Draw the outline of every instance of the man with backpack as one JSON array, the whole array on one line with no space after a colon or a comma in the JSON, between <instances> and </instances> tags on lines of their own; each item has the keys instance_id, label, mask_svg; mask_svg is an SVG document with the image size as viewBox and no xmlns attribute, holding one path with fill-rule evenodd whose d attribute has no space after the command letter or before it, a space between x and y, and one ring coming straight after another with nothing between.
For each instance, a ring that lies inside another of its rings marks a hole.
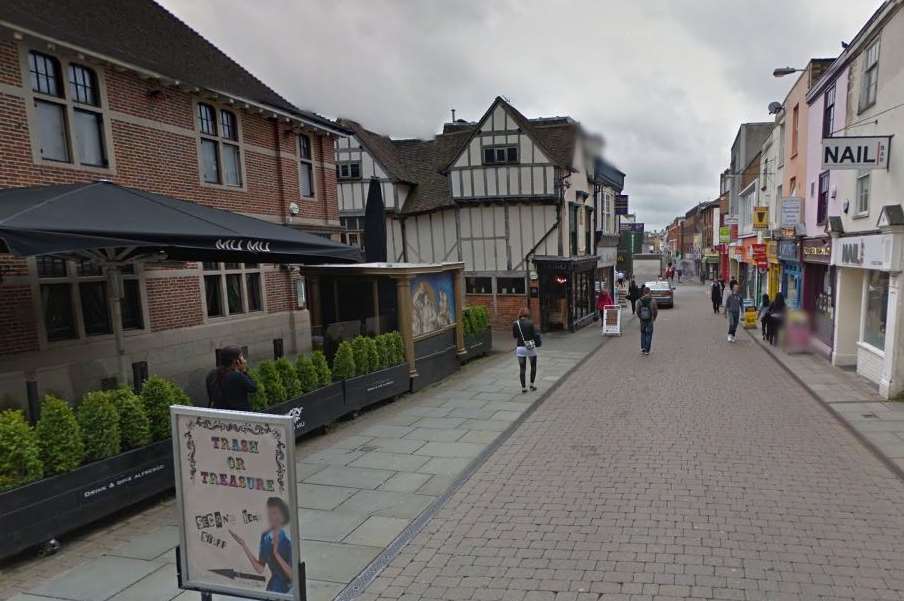
<instances>
[{"instance_id":1,"label":"man with backpack","mask_svg":"<svg viewBox=\"0 0 904 601\"><path fill-rule=\"evenodd\" d=\"M641 351L642 355L649 355L651 347L653 334L653 325L658 315L658 308L656 302L653 298L649 287L644 287L637 307L636 314L640 320L641 338Z\"/></svg>"}]
</instances>

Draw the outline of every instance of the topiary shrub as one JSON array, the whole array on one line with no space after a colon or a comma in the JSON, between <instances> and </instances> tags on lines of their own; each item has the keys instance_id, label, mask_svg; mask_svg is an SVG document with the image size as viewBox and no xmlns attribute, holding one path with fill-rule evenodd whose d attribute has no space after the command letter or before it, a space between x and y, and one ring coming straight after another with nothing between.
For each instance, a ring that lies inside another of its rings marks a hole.
<instances>
[{"instance_id":1,"label":"topiary shrub","mask_svg":"<svg viewBox=\"0 0 904 601\"><path fill-rule=\"evenodd\" d=\"M326 357L322 351L317 350L312 353L311 360L317 373L318 387L323 387L332 383L333 375L328 363Z\"/></svg>"},{"instance_id":2,"label":"topiary shrub","mask_svg":"<svg viewBox=\"0 0 904 601\"><path fill-rule=\"evenodd\" d=\"M377 371L386 367L382 362L375 339L372 337L366 337L365 342L369 366L371 372Z\"/></svg>"},{"instance_id":3,"label":"topiary shrub","mask_svg":"<svg viewBox=\"0 0 904 601\"><path fill-rule=\"evenodd\" d=\"M4 490L17 487L42 478L44 469L40 456L40 452L36 432L25 419L21 410L5 410L0 413L0 490Z\"/></svg>"},{"instance_id":4,"label":"topiary shrub","mask_svg":"<svg viewBox=\"0 0 904 601\"><path fill-rule=\"evenodd\" d=\"M132 449L147 445L151 440L151 433L150 422L141 398L134 393L130 388L124 386L109 392L119 415L119 424L122 450Z\"/></svg>"},{"instance_id":5,"label":"topiary shrub","mask_svg":"<svg viewBox=\"0 0 904 601\"><path fill-rule=\"evenodd\" d=\"M191 405L191 399L174 383L158 376L151 376L143 385L141 395L142 403L149 422L151 435L153 440L162 440L171 437L171 421L169 409L170 405Z\"/></svg>"},{"instance_id":6,"label":"topiary shrub","mask_svg":"<svg viewBox=\"0 0 904 601\"><path fill-rule=\"evenodd\" d=\"M463 332L466 336L471 336L476 333L475 328L473 307L465 307L462 312Z\"/></svg>"},{"instance_id":7,"label":"topiary shrub","mask_svg":"<svg viewBox=\"0 0 904 601\"><path fill-rule=\"evenodd\" d=\"M374 340L379 360L379 369L385 369L393 366L392 355L392 348L389 334L382 334L377 336Z\"/></svg>"},{"instance_id":8,"label":"topiary shrub","mask_svg":"<svg viewBox=\"0 0 904 601\"><path fill-rule=\"evenodd\" d=\"M334 357L333 364L332 375L338 380L344 380L355 376L357 372L356 367L355 355L353 349L352 344L347 341L340 342L340 344Z\"/></svg>"},{"instance_id":9,"label":"topiary shrub","mask_svg":"<svg viewBox=\"0 0 904 601\"><path fill-rule=\"evenodd\" d=\"M366 337L358 335L351 342L354 356L355 368L355 374L358 376L365 375L371 371L370 360L368 353Z\"/></svg>"},{"instance_id":10,"label":"topiary shrub","mask_svg":"<svg viewBox=\"0 0 904 601\"><path fill-rule=\"evenodd\" d=\"M36 436L45 475L50 476L71 471L81 464L85 456L85 448L80 427L74 412L67 401L48 393L42 401L40 416L35 429Z\"/></svg>"},{"instance_id":11,"label":"topiary shrub","mask_svg":"<svg viewBox=\"0 0 904 601\"><path fill-rule=\"evenodd\" d=\"M294 365L290 362L288 358L282 357L275 362L275 367L279 375L282 385L285 390L285 398L282 400L288 400L297 398L302 392L302 387L297 370Z\"/></svg>"},{"instance_id":12,"label":"topiary shrub","mask_svg":"<svg viewBox=\"0 0 904 601\"><path fill-rule=\"evenodd\" d=\"M257 388L254 393L249 394L249 402L252 410L260 412L267 408L269 404L266 388L262 382L262 378L257 368L249 368L247 374L255 383Z\"/></svg>"},{"instance_id":13,"label":"topiary shrub","mask_svg":"<svg viewBox=\"0 0 904 601\"><path fill-rule=\"evenodd\" d=\"M404 343L400 333L397 331L389 333L391 343L392 353L392 359L393 365L398 365L405 362L405 356Z\"/></svg>"},{"instance_id":14,"label":"topiary shrub","mask_svg":"<svg viewBox=\"0 0 904 601\"><path fill-rule=\"evenodd\" d=\"M274 361L263 361L257 367L260 380L259 384L263 385L266 395L268 406L283 402L288 399L288 395L279 372Z\"/></svg>"},{"instance_id":15,"label":"topiary shrub","mask_svg":"<svg viewBox=\"0 0 904 601\"><path fill-rule=\"evenodd\" d=\"M317 371L311 358L302 354L297 359L296 364L296 368L301 389L303 393L311 392L319 387L319 380Z\"/></svg>"},{"instance_id":16,"label":"topiary shrub","mask_svg":"<svg viewBox=\"0 0 904 601\"><path fill-rule=\"evenodd\" d=\"M93 391L85 394L78 406L78 420L84 443L86 461L96 461L118 454L121 449L121 438L119 426L119 416L110 391Z\"/></svg>"}]
</instances>

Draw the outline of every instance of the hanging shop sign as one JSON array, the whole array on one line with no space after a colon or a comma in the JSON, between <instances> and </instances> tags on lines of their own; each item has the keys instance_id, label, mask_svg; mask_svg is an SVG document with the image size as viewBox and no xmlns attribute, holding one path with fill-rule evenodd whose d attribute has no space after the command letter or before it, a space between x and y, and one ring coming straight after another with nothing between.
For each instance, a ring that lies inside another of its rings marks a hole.
<instances>
[{"instance_id":1,"label":"hanging shop sign","mask_svg":"<svg viewBox=\"0 0 904 601\"><path fill-rule=\"evenodd\" d=\"M294 436L294 417L177 406L171 408L178 523L180 530L178 561L180 565L180 587L191 590L225 594L244 598L300 601L305 586L301 579Z\"/></svg>"},{"instance_id":2,"label":"hanging shop sign","mask_svg":"<svg viewBox=\"0 0 904 601\"><path fill-rule=\"evenodd\" d=\"M802 201L800 197L786 197L781 199L781 226L784 228L795 228L801 221L801 211Z\"/></svg>"},{"instance_id":3,"label":"hanging shop sign","mask_svg":"<svg viewBox=\"0 0 904 601\"><path fill-rule=\"evenodd\" d=\"M810 238L804 239L801 243L801 252L804 262L814 263L831 264L832 244L830 238Z\"/></svg>"},{"instance_id":4,"label":"hanging shop sign","mask_svg":"<svg viewBox=\"0 0 904 601\"><path fill-rule=\"evenodd\" d=\"M783 261L788 261L799 262L799 243L795 240L778 240L778 250L777 254L779 259Z\"/></svg>"},{"instance_id":5,"label":"hanging shop sign","mask_svg":"<svg viewBox=\"0 0 904 601\"><path fill-rule=\"evenodd\" d=\"M735 215L725 215L723 219L723 224L726 225L737 225L738 223L738 217Z\"/></svg>"},{"instance_id":6,"label":"hanging shop sign","mask_svg":"<svg viewBox=\"0 0 904 601\"><path fill-rule=\"evenodd\" d=\"M902 271L902 253L900 235L890 234L878 234L876 235L855 236L836 238L832 239L831 264L839 266L886 271Z\"/></svg>"},{"instance_id":7,"label":"hanging shop sign","mask_svg":"<svg viewBox=\"0 0 904 601\"><path fill-rule=\"evenodd\" d=\"M767 252L766 243L756 243L752 245L753 261L760 270L768 268Z\"/></svg>"},{"instance_id":8,"label":"hanging shop sign","mask_svg":"<svg viewBox=\"0 0 904 601\"><path fill-rule=\"evenodd\" d=\"M731 241L730 226L721 226L719 229L719 243L727 243Z\"/></svg>"},{"instance_id":9,"label":"hanging shop sign","mask_svg":"<svg viewBox=\"0 0 904 601\"><path fill-rule=\"evenodd\" d=\"M769 262L776 263L778 260L777 251L778 253L778 241L773 240L766 243L766 249L767 259Z\"/></svg>"},{"instance_id":10,"label":"hanging shop sign","mask_svg":"<svg viewBox=\"0 0 904 601\"><path fill-rule=\"evenodd\" d=\"M628 195L620 194L616 196L614 202L614 207L615 215L628 215L628 203L629 199Z\"/></svg>"},{"instance_id":11,"label":"hanging shop sign","mask_svg":"<svg viewBox=\"0 0 904 601\"><path fill-rule=\"evenodd\" d=\"M824 138L822 142L822 170L831 169L854 169L858 170L879 169L888 169L890 136L868 136L866 137L832 137Z\"/></svg>"},{"instance_id":12,"label":"hanging shop sign","mask_svg":"<svg viewBox=\"0 0 904 601\"><path fill-rule=\"evenodd\" d=\"M768 207L753 207L752 228L755 230L769 230L769 211Z\"/></svg>"}]
</instances>

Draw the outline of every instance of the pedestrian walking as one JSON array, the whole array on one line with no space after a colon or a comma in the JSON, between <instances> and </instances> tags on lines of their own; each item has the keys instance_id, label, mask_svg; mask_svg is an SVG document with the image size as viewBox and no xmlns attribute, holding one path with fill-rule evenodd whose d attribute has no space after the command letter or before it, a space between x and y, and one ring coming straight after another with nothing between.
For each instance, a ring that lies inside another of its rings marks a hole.
<instances>
[{"instance_id":1,"label":"pedestrian walking","mask_svg":"<svg viewBox=\"0 0 904 601\"><path fill-rule=\"evenodd\" d=\"M778 333L784 322L787 309L783 294L779 292L776 294L775 298L770 305L768 311L768 333L767 340L771 345L776 346L778 338Z\"/></svg>"},{"instance_id":2,"label":"pedestrian walking","mask_svg":"<svg viewBox=\"0 0 904 601\"><path fill-rule=\"evenodd\" d=\"M677 282L680 284L683 271L680 267L676 270L677 278Z\"/></svg>"},{"instance_id":3,"label":"pedestrian walking","mask_svg":"<svg viewBox=\"0 0 904 601\"><path fill-rule=\"evenodd\" d=\"M220 365L209 373L206 379L206 385L210 408L241 411L252 411L248 395L256 392L257 386L253 379L247 374L247 362L241 349L236 346L228 346L221 349L220 354Z\"/></svg>"},{"instance_id":4,"label":"pedestrian walking","mask_svg":"<svg viewBox=\"0 0 904 601\"><path fill-rule=\"evenodd\" d=\"M713 308L714 314L718 316L722 302L722 287L719 282L714 280L711 287L711 300Z\"/></svg>"},{"instance_id":5,"label":"pedestrian walking","mask_svg":"<svg viewBox=\"0 0 904 601\"><path fill-rule=\"evenodd\" d=\"M633 277L632 277L630 281L627 298L631 303L632 310L632 314L636 314L636 302L640 299L641 295L641 289L637 285Z\"/></svg>"},{"instance_id":6,"label":"pedestrian walking","mask_svg":"<svg viewBox=\"0 0 904 601\"><path fill-rule=\"evenodd\" d=\"M604 325L604 310L606 306L610 306L614 304L612 297L604 287L598 295L597 294L596 309L598 310L602 328Z\"/></svg>"},{"instance_id":7,"label":"pedestrian walking","mask_svg":"<svg viewBox=\"0 0 904 601\"><path fill-rule=\"evenodd\" d=\"M616 275L617 280L617 284L620 288L624 286L624 282L625 276L624 272L620 271L618 271Z\"/></svg>"},{"instance_id":8,"label":"pedestrian walking","mask_svg":"<svg viewBox=\"0 0 904 601\"><path fill-rule=\"evenodd\" d=\"M764 293L762 296L758 313L758 317L761 326L762 341L767 341L769 330L769 312L770 302L768 294Z\"/></svg>"},{"instance_id":9,"label":"pedestrian walking","mask_svg":"<svg viewBox=\"0 0 904 601\"><path fill-rule=\"evenodd\" d=\"M643 287L642 294L637 309L637 315L640 320L641 340L641 351L642 355L649 355L651 351L651 347L653 334L653 325L658 316L658 308L655 300L652 296L649 287Z\"/></svg>"},{"instance_id":10,"label":"pedestrian walking","mask_svg":"<svg viewBox=\"0 0 904 601\"><path fill-rule=\"evenodd\" d=\"M526 363L530 362L530 390L536 391L535 381L538 355L536 348L542 344L542 340L529 317L529 310L525 307L520 310L518 318L513 325L513 336L516 341L516 355L519 366L519 375L523 394L528 392L526 381Z\"/></svg>"},{"instance_id":11,"label":"pedestrian walking","mask_svg":"<svg viewBox=\"0 0 904 601\"><path fill-rule=\"evenodd\" d=\"M729 321L728 338L728 342L735 342L735 337L740 318L741 311L743 310L743 299L739 293L739 288L736 283L732 288L730 293L725 302L725 311Z\"/></svg>"}]
</instances>

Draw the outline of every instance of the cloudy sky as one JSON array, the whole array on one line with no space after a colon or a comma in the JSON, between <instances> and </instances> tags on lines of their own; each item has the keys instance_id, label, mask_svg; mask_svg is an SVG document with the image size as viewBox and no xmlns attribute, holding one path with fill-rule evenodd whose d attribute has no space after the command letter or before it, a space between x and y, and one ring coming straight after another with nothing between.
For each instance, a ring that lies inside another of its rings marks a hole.
<instances>
[{"instance_id":1,"label":"cloudy sky","mask_svg":"<svg viewBox=\"0 0 904 601\"><path fill-rule=\"evenodd\" d=\"M479 119L496 95L505 96L527 116L570 115L607 139L606 156L625 172L632 210L650 227L660 227L696 203L716 197L719 174L727 165L730 146L740 122L769 120L766 107L771 100L783 100L793 78L774 79L770 73L777 66L803 66L810 57L835 57L881 2L877 0L588 0L570 2L549 0L161 0L164 5L289 100L332 117L350 117L393 137L428 137L438 131L454 106L459 118Z\"/></svg>"}]
</instances>

